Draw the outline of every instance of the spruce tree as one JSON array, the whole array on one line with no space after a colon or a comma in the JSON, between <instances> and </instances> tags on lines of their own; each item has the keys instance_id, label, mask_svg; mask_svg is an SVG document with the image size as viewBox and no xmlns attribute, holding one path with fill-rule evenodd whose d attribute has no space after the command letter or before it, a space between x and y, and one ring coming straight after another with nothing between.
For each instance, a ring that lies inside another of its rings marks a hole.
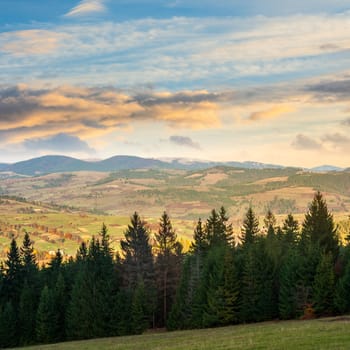
<instances>
[{"instance_id":1,"label":"spruce tree","mask_svg":"<svg viewBox=\"0 0 350 350\"><path fill-rule=\"evenodd\" d=\"M146 290L148 289L148 285L153 283L154 273L152 250L152 248L149 242L149 232L145 224L136 211L131 218L131 222L128 226L128 229L124 232L125 239L121 240L121 247L124 257L125 279L126 277L127 286L134 289L140 280L144 281Z\"/></svg>"},{"instance_id":2,"label":"spruce tree","mask_svg":"<svg viewBox=\"0 0 350 350\"><path fill-rule=\"evenodd\" d=\"M291 246L295 244L297 242L299 229L299 225L297 220L295 220L292 214L288 214L288 215L283 224L284 241L285 241L287 246Z\"/></svg>"},{"instance_id":3,"label":"spruce tree","mask_svg":"<svg viewBox=\"0 0 350 350\"><path fill-rule=\"evenodd\" d=\"M273 236L275 235L276 219L274 215L270 209L269 209L266 214L265 218L264 219L264 226L266 230L268 238L271 234Z\"/></svg>"},{"instance_id":4,"label":"spruce tree","mask_svg":"<svg viewBox=\"0 0 350 350\"><path fill-rule=\"evenodd\" d=\"M131 314L132 316L132 329L134 334L140 334L147 329L148 325L148 315L147 304L146 306L147 301L144 283L141 279L135 289L132 302Z\"/></svg>"},{"instance_id":5,"label":"spruce tree","mask_svg":"<svg viewBox=\"0 0 350 350\"><path fill-rule=\"evenodd\" d=\"M53 326L53 340L56 342L62 342L65 338L65 331L66 327L65 322L67 298L67 293L65 281L62 272L58 276L56 284L54 289L52 293L52 298L54 313Z\"/></svg>"},{"instance_id":6,"label":"spruce tree","mask_svg":"<svg viewBox=\"0 0 350 350\"><path fill-rule=\"evenodd\" d=\"M166 325L168 330L173 330L189 328L191 325L190 321L192 318L192 307L195 290L195 288L197 285L197 279L195 283L192 282L193 276L193 267L195 264L196 256L187 255L184 260L182 267L182 271L180 281L176 293L175 301L171 309Z\"/></svg>"},{"instance_id":7,"label":"spruce tree","mask_svg":"<svg viewBox=\"0 0 350 350\"><path fill-rule=\"evenodd\" d=\"M21 345L29 345L34 343L36 338L35 335L36 308L37 303L35 290L26 280L21 293L18 314L18 323L21 330L20 335L20 341Z\"/></svg>"},{"instance_id":8,"label":"spruce tree","mask_svg":"<svg viewBox=\"0 0 350 350\"><path fill-rule=\"evenodd\" d=\"M221 318L222 324L225 325L234 324L239 322L239 312L241 307L240 302L240 283L238 269L237 269L233 251L227 249L224 258L224 271L223 298L224 302L223 307Z\"/></svg>"},{"instance_id":9,"label":"spruce tree","mask_svg":"<svg viewBox=\"0 0 350 350\"><path fill-rule=\"evenodd\" d=\"M23 283L23 267L21 259L19 250L15 239L12 239L9 252L7 254L7 258L5 261L5 269L6 273L4 279L4 292L5 300L9 301L10 300L12 301L12 305L16 310L18 305L22 287Z\"/></svg>"},{"instance_id":10,"label":"spruce tree","mask_svg":"<svg viewBox=\"0 0 350 350\"><path fill-rule=\"evenodd\" d=\"M320 192L316 192L314 196L313 200L309 207L309 210L305 217L302 228L302 238L311 242L311 244L315 244L319 245L321 249L325 251L325 253L331 253L334 259L337 257L339 249L339 241L337 236L332 214L328 210L326 202Z\"/></svg>"},{"instance_id":11,"label":"spruce tree","mask_svg":"<svg viewBox=\"0 0 350 350\"><path fill-rule=\"evenodd\" d=\"M336 285L335 294L334 304L337 311L342 314L347 313L350 311L350 260L348 260L346 265L345 268L344 273L338 281Z\"/></svg>"},{"instance_id":12,"label":"spruce tree","mask_svg":"<svg viewBox=\"0 0 350 350\"><path fill-rule=\"evenodd\" d=\"M222 206L219 213L214 209L212 210L210 215L206 223L205 227L205 231L209 246L214 245L220 245L224 244L229 245L233 243L233 238L232 225L228 221L229 219L225 210Z\"/></svg>"},{"instance_id":13,"label":"spruce tree","mask_svg":"<svg viewBox=\"0 0 350 350\"><path fill-rule=\"evenodd\" d=\"M289 250L287 253L280 271L279 282L280 280L279 293L279 301L278 299L279 314L280 318L285 319L291 319L296 318L298 309L297 298L298 272L299 266L300 266L299 257L296 250Z\"/></svg>"},{"instance_id":14,"label":"spruce tree","mask_svg":"<svg viewBox=\"0 0 350 350\"><path fill-rule=\"evenodd\" d=\"M209 243L208 242L208 238L202 223L200 217L195 228L194 233L193 240L190 246L190 250L191 252L196 254L202 252L204 252L207 248Z\"/></svg>"},{"instance_id":15,"label":"spruce tree","mask_svg":"<svg viewBox=\"0 0 350 350\"><path fill-rule=\"evenodd\" d=\"M15 347L19 343L17 327L17 320L16 313L11 301L8 301L0 310L0 344L1 348Z\"/></svg>"},{"instance_id":16,"label":"spruce tree","mask_svg":"<svg viewBox=\"0 0 350 350\"><path fill-rule=\"evenodd\" d=\"M155 235L157 245L158 253L156 261L157 284L161 308L161 314L159 323L162 327L166 323L168 312L170 311L175 295L178 283L181 265L181 253L177 249L179 244L177 241L177 236L173 228L168 214L164 212L160 220L158 234Z\"/></svg>"},{"instance_id":17,"label":"spruce tree","mask_svg":"<svg viewBox=\"0 0 350 350\"><path fill-rule=\"evenodd\" d=\"M200 282L201 284L199 288L203 291L203 297L202 310L203 308L201 327L211 327L223 325L225 300L224 299L224 264L225 246L213 246L208 253L205 260L202 277Z\"/></svg>"},{"instance_id":18,"label":"spruce tree","mask_svg":"<svg viewBox=\"0 0 350 350\"><path fill-rule=\"evenodd\" d=\"M79 272L75 280L71 294L71 298L67 309L65 322L66 328L66 335L68 339L73 340L88 339L94 336L91 325L93 321L94 315L91 303L92 299L90 280L86 265Z\"/></svg>"},{"instance_id":19,"label":"spruce tree","mask_svg":"<svg viewBox=\"0 0 350 350\"><path fill-rule=\"evenodd\" d=\"M20 253L22 261L24 267L24 271L26 275L32 274L36 273L38 268L36 260L36 257L34 253L34 249L32 241L30 239L29 235L26 231L25 233L22 246L20 249Z\"/></svg>"},{"instance_id":20,"label":"spruce tree","mask_svg":"<svg viewBox=\"0 0 350 350\"><path fill-rule=\"evenodd\" d=\"M242 300L240 314L241 319L245 322L253 322L258 320L259 316L258 302L259 294L259 281L260 283L259 274L255 253L251 247L249 247L244 257L244 262L242 278Z\"/></svg>"},{"instance_id":21,"label":"spruce tree","mask_svg":"<svg viewBox=\"0 0 350 350\"><path fill-rule=\"evenodd\" d=\"M323 253L320 261L317 268L313 286L313 300L315 304L315 311L320 315L328 315L333 313L334 307L334 299L335 279L334 272L333 257L329 254Z\"/></svg>"},{"instance_id":22,"label":"spruce tree","mask_svg":"<svg viewBox=\"0 0 350 350\"><path fill-rule=\"evenodd\" d=\"M252 207L249 207L245 216L243 223L241 239L243 246L246 246L255 242L257 234L259 233L259 222L257 217L256 217Z\"/></svg>"},{"instance_id":23,"label":"spruce tree","mask_svg":"<svg viewBox=\"0 0 350 350\"><path fill-rule=\"evenodd\" d=\"M42 291L38 308L36 316L36 337L38 342L46 344L52 342L54 338L54 316L53 301L52 294L47 285L46 284Z\"/></svg>"}]
</instances>

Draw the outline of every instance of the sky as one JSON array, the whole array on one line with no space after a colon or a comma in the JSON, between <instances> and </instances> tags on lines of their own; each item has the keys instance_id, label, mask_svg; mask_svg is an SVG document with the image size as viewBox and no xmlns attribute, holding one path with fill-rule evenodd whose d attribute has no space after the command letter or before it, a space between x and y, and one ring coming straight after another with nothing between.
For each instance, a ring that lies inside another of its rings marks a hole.
<instances>
[{"instance_id":1,"label":"sky","mask_svg":"<svg viewBox=\"0 0 350 350\"><path fill-rule=\"evenodd\" d=\"M82 0L0 0L0 162L9 163L49 154L59 154L85 159L101 159L122 154L153 158L184 158L223 161L254 161L292 166L311 167L326 164L350 167L350 2L346 0L287 0L283 1L271 0Z\"/></svg>"}]
</instances>

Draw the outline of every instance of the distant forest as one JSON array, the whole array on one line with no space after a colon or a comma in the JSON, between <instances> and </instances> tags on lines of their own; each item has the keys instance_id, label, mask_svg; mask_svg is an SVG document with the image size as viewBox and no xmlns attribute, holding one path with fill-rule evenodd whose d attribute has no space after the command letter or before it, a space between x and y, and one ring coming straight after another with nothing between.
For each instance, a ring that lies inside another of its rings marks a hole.
<instances>
[{"instance_id":1,"label":"distant forest","mask_svg":"<svg viewBox=\"0 0 350 350\"><path fill-rule=\"evenodd\" d=\"M316 192L302 223L298 223L290 213L281 226L277 226L273 212L267 211L262 229L252 207L247 210L239 237L235 236L225 209L213 210L206 221L198 220L189 252L184 253L168 215L165 211L160 219L158 231L155 235L156 245L150 245L150 232L138 213L134 213L121 241L121 252L116 254L111 248L107 227L103 225L99 234L88 243L82 242L75 257L65 262L59 250L47 266L38 267L33 245L27 233L19 247L13 238L6 260L1 266L0 277L0 348L82 339L139 334L150 328L165 328L169 330L201 328L279 319L313 318L350 312L350 234L346 238L347 245L343 245L339 237L331 214L321 193Z\"/></svg>"}]
</instances>

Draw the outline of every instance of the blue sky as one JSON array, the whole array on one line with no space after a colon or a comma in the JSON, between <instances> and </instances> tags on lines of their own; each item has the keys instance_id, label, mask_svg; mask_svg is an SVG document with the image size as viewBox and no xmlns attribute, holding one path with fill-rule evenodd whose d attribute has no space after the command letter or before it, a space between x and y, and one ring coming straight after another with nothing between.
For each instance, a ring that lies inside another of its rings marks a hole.
<instances>
[{"instance_id":1,"label":"blue sky","mask_svg":"<svg viewBox=\"0 0 350 350\"><path fill-rule=\"evenodd\" d=\"M287 165L310 166L329 163L346 167L350 165L350 147L350 5L348 1L334 0L284 1L283 6L276 0L229 1L185 0L134 1L92 0L77 1L1 0L0 9L0 162L11 162L47 154L63 154L83 158L103 158L118 154L130 154L148 157L181 157L222 160L250 160Z\"/></svg>"}]
</instances>

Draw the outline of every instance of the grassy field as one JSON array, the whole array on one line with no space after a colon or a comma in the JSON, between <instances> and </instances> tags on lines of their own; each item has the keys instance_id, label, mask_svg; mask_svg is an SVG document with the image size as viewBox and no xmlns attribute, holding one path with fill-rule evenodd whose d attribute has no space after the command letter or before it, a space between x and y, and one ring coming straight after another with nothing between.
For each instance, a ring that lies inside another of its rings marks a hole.
<instances>
[{"instance_id":1,"label":"grassy field","mask_svg":"<svg viewBox=\"0 0 350 350\"><path fill-rule=\"evenodd\" d=\"M322 190L328 206L333 213L342 239L348 234L350 225L349 215L350 207L350 172L316 174L293 169L239 169L227 167L216 167L211 169L191 171L146 169L117 171L113 173L81 172L17 178L0 178L0 194L22 197L37 203L0 200L0 259L5 257L11 238L14 237L21 241L25 230L29 232L37 250L43 253L39 260L47 260L49 254L60 248L68 255L75 255L78 246L82 240L87 241L100 230L103 222L107 225L112 242L113 248L117 249L129 222L129 218L136 210L147 222L152 232L157 232L159 218L165 209L168 213L186 251L192 238L194 226L200 216L204 222L213 208L225 207L232 222L235 234L239 235L246 209L251 205L258 216L262 228L264 216L269 208L276 215L277 223L281 224L288 213L293 213L300 224L316 190Z\"/></svg>"},{"instance_id":2,"label":"grassy field","mask_svg":"<svg viewBox=\"0 0 350 350\"><path fill-rule=\"evenodd\" d=\"M224 350L242 349L247 350L269 349L273 350L318 349L337 350L350 348L350 316L307 321L294 321L272 322L257 324L234 326L214 329L196 330L191 331L150 333L138 336L111 338L38 346L24 348L28 350L91 350L95 349L104 350L209 350L217 349Z\"/></svg>"},{"instance_id":3,"label":"grassy field","mask_svg":"<svg viewBox=\"0 0 350 350\"><path fill-rule=\"evenodd\" d=\"M28 202L23 202L12 199L0 199L0 259L5 258L12 237L16 238L18 244L21 244L25 231L29 233L34 244L35 249L42 254L37 257L41 261L50 259L47 255L48 252L54 252L59 248L65 255L74 256L81 241L89 241L93 235L97 236L101 229L103 222L106 225L111 239L111 246L116 250L120 250L120 239L124 237L124 233L130 221L130 216L100 215L82 211L59 210L54 207L40 205ZM195 222L190 220L173 219L173 224L177 231L178 237L185 249L188 249L193 233ZM148 217L144 218L152 233L157 232L159 219L158 217Z\"/></svg>"},{"instance_id":4,"label":"grassy field","mask_svg":"<svg viewBox=\"0 0 350 350\"><path fill-rule=\"evenodd\" d=\"M241 219L251 202L257 214L264 215L269 208L276 214L305 213L315 191L320 190L325 194L329 208L336 213L348 212L350 208L350 172L316 174L293 169L239 169L227 167L216 167L211 169L192 171L142 169L138 170L125 170L112 173L80 172L69 174L52 174L42 176L0 179L0 191L4 194L20 196L30 200L69 206L89 211L103 212L119 216L128 216L135 210L147 217L159 217L165 209L173 217L194 220L206 216L210 210L224 205L234 219Z\"/></svg>"},{"instance_id":5,"label":"grassy field","mask_svg":"<svg viewBox=\"0 0 350 350\"><path fill-rule=\"evenodd\" d=\"M4 199L0 198L0 260L6 258L12 236L21 244L25 231L29 233L38 253L37 257L40 262L50 261L52 255L59 248L67 257L75 255L78 247L82 241L88 242L93 235L97 236L104 222L107 226L111 241L111 245L116 251L120 249L120 239L124 238L124 233L130 221L130 216L101 215L79 210L67 210L40 204L10 199ZM183 246L185 251L187 251L193 236L193 231L198 220L189 220L171 217L172 223ZM340 236L343 240L349 232L350 222L347 213L336 212L334 216ZM154 238L153 234L158 231L159 216L162 212L160 211L158 216L142 216L151 231L151 243ZM243 218L243 217L231 217L235 236L239 236ZM284 221L285 215L276 215L278 225ZM295 218L301 223L304 218L304 214L295 214ZM202 218L204 222L210 211L209 209ZM260 216L260 227L263 227L263 216Z\"/></svg>"}]
</instances>

